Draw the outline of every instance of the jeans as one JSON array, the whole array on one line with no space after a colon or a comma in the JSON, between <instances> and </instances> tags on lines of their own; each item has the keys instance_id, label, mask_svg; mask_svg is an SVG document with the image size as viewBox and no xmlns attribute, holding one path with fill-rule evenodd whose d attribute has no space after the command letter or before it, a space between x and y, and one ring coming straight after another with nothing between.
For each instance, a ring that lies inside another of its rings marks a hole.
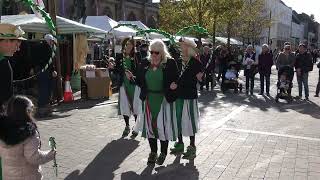
<instances>
[{"instance_id":1,"label":"jeans","mask_svg":"<svg viewBox=\"0 0 320 180\"><path fill-rule=\"evenodd\" d=\"M157 153L158 150L157 143L158 140L154 138L150 138L148 139L151 150L151 152ZM161 141L160 139L161 149L161 153L166 155L167 154L168 146L168 141Z\"/></svg>"},{"instance_id":2,"label":"jeans","mask_svg":"<svg viewBox=\"0 0 320 180\"><path fill-rule=\"evenodd\" d=\"M264 93L264 81L266 81L266 93L269 94L270 90L270 74L260 74L260 92L261 94Z\"/></svg>"},{"instance_id":3,"label":"jeans","mask_svg":"<svg viewBox=\"0 0 320 180\"><path fill-rule=\"evenodd\" d=\"M246 90L248 93L249 89L249 84L250 86L250 93L252 94L253 93L254 83L254 76L251 76L247 75L246 78Z\"/></svg>"},{"instance_id":4,"label":"jeans","mask_svg":"<svg viewBox=\"0 0 320 180\"><path fill-rule=\"evenodd\" d=\"M308 73L302 73L301 76L298 76L297 74L297 78L299 93L300 98L302 95L302 85L304 86L305 96L307 98L309 97L309 93L308 80Z\"/></svg>"},{"instance_id":5,"label":"jeans","mask_svg":"<svg viewBox=\"0 0 320 180\"><path fill-rule=\"evenodd\" d=\"M319 95L320 89L320 69L319 71L319 76L317 85L316 90L316 95Z\"/></svg>"},{"instance_id":6,"label":"jeans","mask_svg":"<svg viewBox=\"0 0 320 180\"><path fill-rule=\"evenodd\" d=\"M51 74L47 71L40 73L38 77L38 87L39 91L38 104L39 108L44 107L49 104L51 93L52 87L52 83Z\"/></svg>"}]
</instances>

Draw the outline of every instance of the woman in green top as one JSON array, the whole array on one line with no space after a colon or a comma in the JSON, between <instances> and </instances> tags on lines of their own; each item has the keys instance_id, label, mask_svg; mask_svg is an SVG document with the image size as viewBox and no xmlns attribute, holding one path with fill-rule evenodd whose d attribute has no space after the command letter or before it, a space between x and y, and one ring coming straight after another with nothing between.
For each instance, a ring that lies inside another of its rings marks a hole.
<instances>
[{"instance_id":1,"label":"woman in green top","mask_svg":"<svg viewBox=\"0 0 320 180\"><path fill-rule=\"evenodd\" d=\"M148 164L152 164L156 163L160 165L164 163L167 154L168 144L168 140L174 140L177 135L176 126L171 116L170 104L166 100L166 93L165 89L167 89L166 84L166 73L165 64L167 60L170 56L165 45L162 40L155 40L151 42L150 49L150 53L149 62L142 63L140 67L141 71L142 71L138 78L141 83L141 92L140 97L142 101L142 108L143 114L138 124L139 128L138 129L142 132L142 136L148 139L151 151L148 160ZM161 147L161 152L158 158L157 153L157 139L161 140L160 141Z\"/></svg>"},{"instance_id":2,"label":"woman in green top","mask_svg":"<svg viewBox=\"0 0 320 180\"><path fill-rule=\"evenodd\" d=\"M139 96L140 90L136 83L136 71L138 64L135 53L135 43L133 39L128 39L124 41L123 52L123 56L121 62L119 66L121 74L120 82L121 86L119 92L118 110L119 110L118 114L123 115L125 122L126 126L123 132L122 137L128 136L130 132L129 118L132 114L137 120L137 116L141 111L141 106L139 102ZM133 130L131 138L134 138L139 134Z\"/></svg>"}]
</instances>

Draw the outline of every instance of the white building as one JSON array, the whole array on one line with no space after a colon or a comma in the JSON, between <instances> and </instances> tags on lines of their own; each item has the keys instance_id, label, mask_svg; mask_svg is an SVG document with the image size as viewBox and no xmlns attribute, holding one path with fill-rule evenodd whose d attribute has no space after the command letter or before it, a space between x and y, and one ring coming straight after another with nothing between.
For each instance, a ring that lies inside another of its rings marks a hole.
<instances>
[{"instance_id":1,"label":"white building","mask_svg":"<svg viewBox=\"0 0 320 180\"><path fill-rule=\"evenodd\" d=\"M292 17L291 30L291 41L293 46L297 47L299 44L300 43L305 41L304 37L305 27L304 23L301 22L297 16L297 14L298 13L294 12Z\"/></svg>"},{"instance_id":2,"label":"white building","mask_svg":"<svg viewBox=\"0 0 320 180\"><path fill-rule=\"evenodd\" d=\"M271 48L273 49L277 48L281 48L285 42L290 41L291 41L292 12L292 8L289 7L284 3L280 0L265 0L265 6L266 12L270 14L271 12L271 27L264 30L263 31L261 35L260 42L261 44L266 43L268 43L268 39L270 39Z\"/></svg>"}]
</instances>

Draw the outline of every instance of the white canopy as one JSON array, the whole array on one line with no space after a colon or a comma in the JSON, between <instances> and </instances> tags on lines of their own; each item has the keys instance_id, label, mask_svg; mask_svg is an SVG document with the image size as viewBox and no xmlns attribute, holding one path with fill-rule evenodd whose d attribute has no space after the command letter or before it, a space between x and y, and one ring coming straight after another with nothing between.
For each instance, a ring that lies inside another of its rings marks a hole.
<instances>
[{"instance_id":1,"label":"white canopy","mask_svg":"<svg viewBox=\"0 0 320 180\"><path fill-rule=\"evenodd\" d=\"M107 16L87 16L85 22L86 25L92 26L97 28L102 29L105 31L109 31L113 28L118 25L118 23L112 19ZM136 32L136 31L131 28L123 26L112 30L111 33L115 35L117 37L127 37L134 36Z\"/></svg>"},{"instance_id":2,"label":"white canopy","mask_svg":"<svg viewBox=\"0 0 320 180\"><path fill-rule=\"evenodd\" d=\"M237 40L233 38L230 38L230 44L233 45L243 45L243 43L242 42ZM216 39L215 37L216 41L226 44L227 44L227 38L225 37L216 37Z\"/></svg>"},{"instance_id":3,"label":"white canopy","mask_svg":"<svg viewBox=\"0 0 320 180\"><path fill-rule=\"evenodd\" d=\"M24 15L15 15L1 16L1 23L8 23L21 26L22 29L26 32L32 32L49 33L49 29L47 25L46 24L45 20L39 18L33 14L28 14ZM57 16L57 23L58 33L61 34L85 33L102 34L106 34L107 32L101 29L100 29L82 24L59 16Z\"/></svg>"},{"instance_id":4,"label":"white canopy","mask_svg":"<svg viewBox=\"0 0 320 180\"><path fill-rule=\"evenodd\" d=\"M138 28L142 29L143 30L148 30L149 28L144 24L140 21L118 21L119 24L130 24L138 26Z\"/></svg>"}]
</instances>

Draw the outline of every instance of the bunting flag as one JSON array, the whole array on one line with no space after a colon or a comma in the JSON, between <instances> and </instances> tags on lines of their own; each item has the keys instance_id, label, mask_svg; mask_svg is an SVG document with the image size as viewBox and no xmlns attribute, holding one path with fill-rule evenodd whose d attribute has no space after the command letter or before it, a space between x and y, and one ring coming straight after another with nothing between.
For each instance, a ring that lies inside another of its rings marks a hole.
<instances>
[{"instance_id":1,"label":"bunting flag","mask_svg":"<svg viewBox=\"0 0 320 180\"><path fill-rule=\"evenodd\" d=\"M186 27L185 27L180 30L176 33L176 36L183 36L189 34L191 32L196 32L202 34L207 35L209 34L207 29L205 29L205 28L198 25L194 25Z\"/></svg>"},{"instance_id":2,"label":"bunting flag","mask_svg":"<svg viewBox=\"0 0 320 180\"><path fill-rule=\"evenodd\" d=\"M54 38L54 42L55 42L52 48L52 53L50 58L48 62L45 66L41 71L35 73L34 75L24 79L16 80L13 81L14 83L19 82L25 81L33 78L40 74L42 72L46 71L50 65L51 65L56 54L57 48L56 43L57 45L57 38L56 27L48 13L44 10L43 6L43 1L41 0L18 0L23 3L32 9L35 14L37 14L41 15L42 19L44 19L48 27L50 32Z\"/></svg>"}]
</instances>

